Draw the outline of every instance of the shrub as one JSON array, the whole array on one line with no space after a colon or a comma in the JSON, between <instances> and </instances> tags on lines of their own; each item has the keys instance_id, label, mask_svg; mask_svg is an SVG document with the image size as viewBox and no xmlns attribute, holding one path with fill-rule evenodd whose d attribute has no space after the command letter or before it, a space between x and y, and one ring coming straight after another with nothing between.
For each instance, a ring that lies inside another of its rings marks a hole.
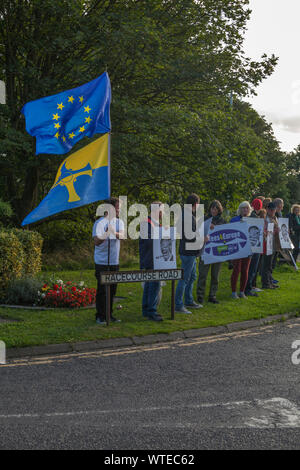
<instances>
[{"instance_id":1,"label":"shrub","mask_svg":"<svg viewBox=\"0 0 300 470\"><path fill-rule=\"evenodd\" d=\"M4 292L7 287L11 281L17 279L21 277L23 272L23 267L25 255L22 245L16 235L11 231L1 231L0 234L0 296L3 297Z\"/></svg>"},{"instance_id":2,"label":"shrub","mask_svg":"<svg viewBox=\"0 0 300 470\"><path fill-rule=\"evenodd\" d=\"M42 252L43 238L38 232L27 230L13 229L13 232L16 236L22 245L25 255L23 266L23 276L33 277L41 270L42 264Z\"/></svg>"},{"instance_id":3,"label":"shrub","mask_svg":"<svg viewBox=\"0 0 300 470\"><path fill-rule=\"evenodd\" d=\"M25 279L15 280L10 282L6 291L3 301L8 304L21 305L34 305L39 303L40 297L39 293L42 287L43 282L37 279L29 278L23 278Z\"/></svg>"}]
</instances>

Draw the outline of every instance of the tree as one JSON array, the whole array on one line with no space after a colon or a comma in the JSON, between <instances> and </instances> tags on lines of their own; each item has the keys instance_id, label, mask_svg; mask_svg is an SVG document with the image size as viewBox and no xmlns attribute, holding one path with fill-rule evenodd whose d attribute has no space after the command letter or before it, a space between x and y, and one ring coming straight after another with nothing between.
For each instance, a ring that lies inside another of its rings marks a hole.
<instances>
[{"instance_id":1,"label":"tree","mask_svg":"<svg viewBox=\"0 0 300 470\"><path fill-rule=\"evenodd\" d=\"M253 171L253 161L259 161L260 154L256 147L262 143L250 128L239 126L234 112L230 113L227 101L230 92L234 93L237 100L254 91L256 86L274 70L276 58L263 56L259 63L244 56L243 49L243 36L250 13L247 0L94 0L4 0L0 7L0 78L7 83L7 106L1 108L0 125L0 186L13 206L18 222L43 198L50 188L61 157L44 155L35 157L33 139L25 133L23 119L19 111L27 101L77 86L94 78L107 69L110 75L113 93L112 116L113 127L112 144L112 180L114 192L128 193L134 198L152 199L154 191L169 199L177 199L193 187L209 198L212 194L212 182L216 181L222 197L237 199L236 183L241 184L241 192L261 183L266 174ZM240 178L243 163L246 177ZM74 150L87 143L81 141Z\"/></svg>"}]
</instances>

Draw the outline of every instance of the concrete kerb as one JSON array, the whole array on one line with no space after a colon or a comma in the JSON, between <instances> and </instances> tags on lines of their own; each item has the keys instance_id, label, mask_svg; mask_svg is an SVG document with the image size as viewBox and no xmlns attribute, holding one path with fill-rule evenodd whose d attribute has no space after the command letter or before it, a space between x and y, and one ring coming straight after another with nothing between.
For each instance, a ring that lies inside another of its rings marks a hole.
<instances>
[{"instance_id":1,"label":"concrete kerb","mask_svg":"<svg viewBox=\"0 0 300 470\"><path fill-rule=\"evenodd\" d=\"M95 341L55 344L37 346L31 347L13 348L7 349L7 359L24 358L54 354L61 354L75 352L85 352L99 350L109 348L120 348L128 346L134 346L168 342L175 341L179 339L188 339L207 336L212 336L259 327L298 317L298 313L290 313L288 314L270 316L265 318L232 323L222 326L211 327L172 332L155 334L144 336L139 336L120 338L114 338Z\"/></svg>"}]
</instances>

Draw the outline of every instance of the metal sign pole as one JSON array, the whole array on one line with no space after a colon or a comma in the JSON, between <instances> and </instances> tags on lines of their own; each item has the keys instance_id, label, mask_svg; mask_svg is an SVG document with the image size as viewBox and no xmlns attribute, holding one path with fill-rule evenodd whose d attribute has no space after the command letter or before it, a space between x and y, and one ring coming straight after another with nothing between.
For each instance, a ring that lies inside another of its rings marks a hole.
<instances>
[{"instance_id":1,"label":"metal sign pole","mask_svg":"<svg viewBox=\"0 0 300 470\"><path fill-rule=\"evenodd\" d=\"M111 292L110 288L111 286L112 285L108 284L106 286L106 322L108 327L110 323L110 296Z\"/></svg>"},{"instance_id":2,"label":"metal sign pole","mask_svg":"<svg viewBox=\"0 0 300 470\"><path fill-rule=\"evenodd\" d=\"M172 283L171 300L171 320L175 320L175 280L172 280L171 285Z\"/></svg>"}]
</instances>

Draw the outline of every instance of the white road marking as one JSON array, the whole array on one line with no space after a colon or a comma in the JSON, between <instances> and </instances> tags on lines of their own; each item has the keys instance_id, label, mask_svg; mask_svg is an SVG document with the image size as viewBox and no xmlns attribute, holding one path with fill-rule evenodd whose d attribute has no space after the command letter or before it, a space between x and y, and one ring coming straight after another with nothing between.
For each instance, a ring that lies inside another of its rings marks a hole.
<instances>
[{"instance_id":1,"label":"white road marking","mask_svg":"<svg viewBox=\"0 0 300 470\"><path fill-rule=\"evenodd\" d=\"M137 419L136 425L140 427L150 427L154 426L169 427L176 427L221 428L243 428L264 429L287 428L300 428L300 411L295 404L284 398L272 398L263 400L225 402L196 404L177 406L148 407L142 408L122 409L100 410L89 410L62 412L0 415L0 420L21 419L38 419L61 418L86 416L109 415L109 426L116 426L114 419L121 419L116 415L133 414L142 414L142 422L139 424ZM171 412L173 418L173 413L180 413L180 422L170 421L170 413L164 417L163 412ZM153 420L153 424L150 419L144 415L148 413L154 413ZM196 410L202 410L202 413L195 413ZM203 411L210 409L213 410L208 413ZM160 418L159 423L157 420L158 413ZM126 422L123 417L121 422Z\"/></svg>"}]
</instances>

